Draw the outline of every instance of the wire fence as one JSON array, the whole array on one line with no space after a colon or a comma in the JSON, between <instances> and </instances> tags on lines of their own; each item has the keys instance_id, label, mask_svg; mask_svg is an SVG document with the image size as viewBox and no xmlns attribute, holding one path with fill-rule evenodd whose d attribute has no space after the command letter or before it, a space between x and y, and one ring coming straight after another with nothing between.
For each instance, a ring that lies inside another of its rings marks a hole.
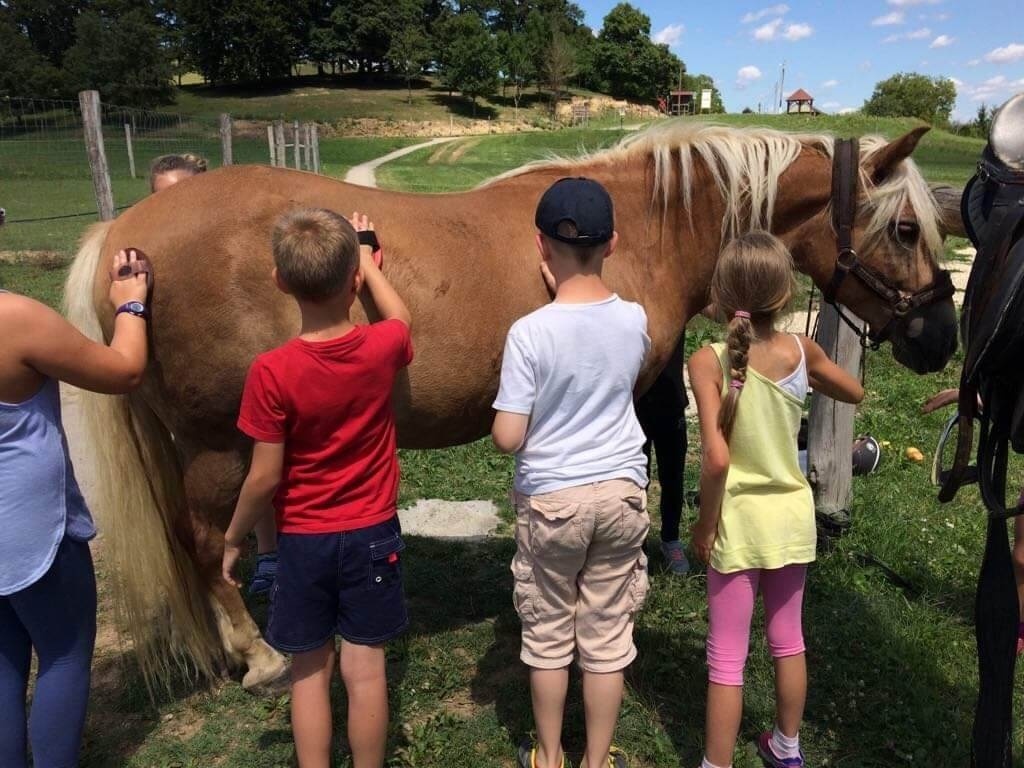
<instances>
[{"instance_id":1,"label":"wire fence","mask_svg":"<svg viewBox=\"0 0 1024 768\"><path fill-rule=\"evenodd\" d=\"M0 207L6 210L6 222L0 230L0 252L44 249L69 254L87 222L97 217L97 206L83 130L82 110L78 101L25 98L1 98L0 103ZM117 211L128 207L149 194L149 168L154 159L165 154L192 153L206 158L211 169L223 163L219 121L212 118L102 104L100 120L114 202ZM232 135L233 163L270 163L267 135L259 129Z\"/></svg>"}]
</instances>

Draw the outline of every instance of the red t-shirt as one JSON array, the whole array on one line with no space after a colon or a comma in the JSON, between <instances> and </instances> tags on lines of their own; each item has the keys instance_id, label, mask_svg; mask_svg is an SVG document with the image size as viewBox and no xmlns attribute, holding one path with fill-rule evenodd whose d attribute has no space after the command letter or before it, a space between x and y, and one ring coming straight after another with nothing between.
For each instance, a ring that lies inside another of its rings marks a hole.
<instances>
[{"instance_id":1,"label":"red t-shirt","mask_svg":"<svg viewBox=\"0 0 1024 768\"><path fill-rule=\"evenodd\" d=\"M412 346L408 327L400 320L388 320L356 328L340 338L322 342L309 342L298 338L255 358L247 377L238 422L239 429L256 441L285 444L283 476L274 498L278 531L289 533L329 533L363 528L385 521L396 513L399 472L391 393L396 374L412 361Z\"/></svg>"}]
</instances>

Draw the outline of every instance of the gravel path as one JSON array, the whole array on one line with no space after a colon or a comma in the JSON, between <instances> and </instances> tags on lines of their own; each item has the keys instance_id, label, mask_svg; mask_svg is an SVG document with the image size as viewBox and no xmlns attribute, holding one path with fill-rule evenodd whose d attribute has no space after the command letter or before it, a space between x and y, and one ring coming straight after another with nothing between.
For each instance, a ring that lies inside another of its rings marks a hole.
<instances>
[{"instance_id":1,"label":"gravel path","mask_svg":"<svg viewBox=\"0 0 1024 768\"><path fill-rule=\"evenodd\" d=\"M379 166L424 148L452 141L463 137L443 137L406 147L369 161L352 167L347 173L344 180L349 183L367 187L377 187L375 171Z\"/></svg>"}]
</instances>

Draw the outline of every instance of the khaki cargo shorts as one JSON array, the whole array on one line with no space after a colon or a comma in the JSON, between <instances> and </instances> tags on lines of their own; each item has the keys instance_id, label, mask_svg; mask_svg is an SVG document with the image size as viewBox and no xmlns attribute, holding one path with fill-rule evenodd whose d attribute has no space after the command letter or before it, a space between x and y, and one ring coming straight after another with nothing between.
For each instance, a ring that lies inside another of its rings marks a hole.
<instances>
[{"instance_id":1,"label":"khaki cargo shorts","mask_svg":"<svg viewBox=\"0 0 1024 768\"><path fill-rule=\"evenodd\" d=\"M604 674L624 669L637 657L633 639L634 615L642 606L648 590L647 561L642 549L651 523L646 508L646 492L632 481L614 479L532 496L515 493L517 552L512 564L515 606L522 623L522 661L533 668L556 669L569 665L577 651L581 669Z\"/></svg>"}]
</instances>

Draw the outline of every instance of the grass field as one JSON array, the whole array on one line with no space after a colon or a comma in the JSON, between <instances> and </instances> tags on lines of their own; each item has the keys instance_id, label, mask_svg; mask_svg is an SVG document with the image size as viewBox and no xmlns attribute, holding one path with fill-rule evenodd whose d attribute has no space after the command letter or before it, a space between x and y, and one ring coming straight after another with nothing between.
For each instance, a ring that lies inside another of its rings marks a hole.
<instances>
[{"instance_id":1,"label":"grass field","mask_svg":"<svg viewBox=\"0 0 1024 768\"><path fill-rule=\"evenodd\" d=\"M953 504L938 506L927 468L944 415L919 416L919 405L937 389L956 384L959 357L942 373L918 378L896 365L885 349L869 354L866 369L867 398L858 412L856 429L888 442L879 472L855 481L853 529L811 567L805 613L811 691L802 736L809 765L875 768L898 766L952 767L966 765L976 682L973 630L973 585L983 544L984 520L975 492L967 490ZM510 600L512 541L499 537L477 546L411 538L406 554L407 588L414 623L409 634L389 648L392 715L389 767L512 768L515 745L531 728L527 675L518 660L518 624ZM237 681L227 680L204 690L182 683L173 695L150 703L127 655L115 643L101 560L101 649L95 665L94 691L83 762L84 767L292 766L287 699L263 700L245 695ZM653 555L651 596L636 625L640 657L629 673L629 691L616 741L630 754L633 768L694 767L700 760L706 674L703 658L706 617L705 580L700 573L681 579L666 575L657 554ZM421 151L381 169L379 180L394 187L462 188L546 152L598 147L616 138L614 132L565 131L554 134L486 138L469 146L455 162ZM504 505L512 464L483 441L440 452L402 452L402 502L418 498L490 498ZM771 663L756 623L746 687L746 713L735 765L739 768L759 766L750 742L772 721ZM930 180L963 181L970 175L980 144L940 134L927 138L917 156ZM0 264L0 285L56 302L63 270ZM566 747L575 759L583 743L581 700L574 680L566 722ZM807 120L809 127L845 133L858 132L856 119ZM695 320L688 335L691 347L717 334L715 326ZM687 487L696 485L697 437L692 424ZM902 457L908 445L923 449L927 461L920 465ZM896 121L864 128L893 135L907 126ZM346 710L338 691L335 721L341 734ZM888 564L906 583L892 582L878 562ZM339 738L337 765L351 765ZM266 606L255 601L252 612L262 623ZM657 518L657 485L652 490L652 517ZM649 550L657 553L656 521ZM1024 730L1018 725L1015 744L1020 745Z\"/></svg>"}]
</instances>

